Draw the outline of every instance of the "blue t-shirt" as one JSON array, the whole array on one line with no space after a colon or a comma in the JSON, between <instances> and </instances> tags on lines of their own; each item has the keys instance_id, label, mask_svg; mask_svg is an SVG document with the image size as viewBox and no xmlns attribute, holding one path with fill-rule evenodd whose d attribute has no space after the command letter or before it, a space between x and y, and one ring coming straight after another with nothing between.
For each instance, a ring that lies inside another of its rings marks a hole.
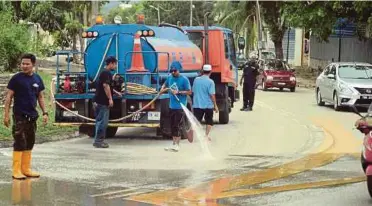
<instances>
[{"instance_id":1,"label":"blue t-shirt","mask_svg":"<svg viewBox=\"0 0 372 206\"><path fill-rule=\"evenodd\" d=\"M213 109L214 105L212 100L210 96L215 94L215 84L212 79L205 75L195 78L193 85L193 108L206 109Z\"/></svg>"},{"instance_id":2,"label":"blue t-shirt","mask_svg":"<svg viewBox=\"0 0 372 206\"><path fill-rule=\"evenodd\" d=\"M37 117L38 115L36 108L37 104L37 100L40 92L45 89L43 81L39 75L35 73L30 76L24 73L20 72L12 76L9 82L7 88L14 91L14 98L13 113L17 115L28 115L33 117Z\"/></svg>"},{"instance_id":3,"label":"blue t-shirt","mask_svg":"<svg viewBox=\"0 0 372 206\"><path fill-rule=\"evenodd\" d=\"M191 90L191 87L189 79L187 77L180 75L178 77L174 77L171 75L170 75L165 82L165 86L168 88L170 88L177 91L184 91ZM170 100L169 108L172 109L182 109L181 105L180 104L172 93L171 90L169 90ZM177 94L177 96L181 103L186 106L187 104L187 95L183 94Z\"/></svg>"}]
</instances>

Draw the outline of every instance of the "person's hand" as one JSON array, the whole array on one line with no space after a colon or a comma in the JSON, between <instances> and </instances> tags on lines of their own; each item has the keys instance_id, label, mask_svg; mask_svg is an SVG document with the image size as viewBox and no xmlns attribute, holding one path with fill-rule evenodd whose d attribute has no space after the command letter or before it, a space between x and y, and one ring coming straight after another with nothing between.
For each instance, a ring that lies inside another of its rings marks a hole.
<instances>
[{"instance_id":1,"label":"person's hand","mask_svg":"<svg viewBox=\"0 0 372 206\"><path fill-rule=\"evenodd\" d=\"M178 91L176 90L172 90L172 93L175 95L179 94L178 93Z\"/></svg>"},{"instance_id":2,"label":"person's hand","mask_svg":"<svg viewBox=\"0 0 372 206\"><path fill-rule=\"evenodd\" d=\"M9 115L5 115L4 118L4 125L7 127L11 126L10 125L10 120Z\"/></svg>"},{"instance_id":3,"label":"person's hand","mask_svg":"<svg viewBox=\"0 0 372 206\"><path fill-rule=\"evenodd\" d=\"M43 115L43 122L44 126L47 124L48 120L48 115Z\"/></svg>"},{"instance_id":4,"label":"person's hand","mask_svg":"<svg viewBox=\"0 0 372 206\"><path fill-rule=\"evenodd\" d=\"M113 107L113 100L111 99L109 99L109 107Z\"/></svg>"},{"instance_id":5,"label":"person's hand","mask_svg":"<svg viewBox=\"0 0 372 206\"><path fill-rule=\"evenodd\" d=\"M219 111L218 106L216 104L214 107L214 110L217 114Z\"/></svg>"},{"instance_id":6,"label":"person's hand","mask_svg":"<svg viewBox=\"0 0 372 206\"><path fill-rule=\"evenodd\" d=\"M168 89L169 88L165 88L160 91L161 94L166 92Z\"/></svg>"},{"instance_id":7,"label":"person's hand","mask_svg":"<svg viewBox=\"0 0 372 206\"><path fill-rule=\"evenodd\" d=\"M119 93L116 93L118 97L120 97L121 99L122 95L122 94L118 92Z\"/></svg>"}]
</instances>

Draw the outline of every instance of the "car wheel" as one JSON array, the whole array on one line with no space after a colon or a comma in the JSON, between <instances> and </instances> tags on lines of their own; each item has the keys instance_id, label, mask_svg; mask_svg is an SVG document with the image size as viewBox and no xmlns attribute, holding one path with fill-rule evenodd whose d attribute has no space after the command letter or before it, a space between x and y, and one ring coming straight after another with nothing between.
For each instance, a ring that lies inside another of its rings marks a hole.
<instances>
[{"instance_id":1,"label":"car wheel","mask_svg":"<svg viewBox=\"0 0 372 206\"><path fill-rule=\"evenodd\" d=\"M285 89L283 88L279 88L280 91L283 91Z\"/></svg>"},{"instance_id":2,"label":"car wheel","mask_svg":"<svg viewBox=\"0 0 372 206\"><path fill-rule=\"evenodd\" d=\"M290 87L290 92L295 92L296 88L297 87L292 87L291 89Z\"/></svg>"},{"instance_id":3,"label":"car wheel","mask_svg":"<svg viewBox=\"0 0 372 206\"><path fill-rule=\"evenodd\" d=\"M339 111L340 110L339 99L337 94L335 91L333 99L334 110L336 111Z\"/></svg>"},{"instance_id":4,"label":"car wheel","mask_svg":"<svg viewBox=\"0 0 372 206\"><path fill-rule=\"evenodd\" d=\"M324 106L325 104L325 103L322 99L321 93L319 88L318 87L316 97L317 105L320 106Z\"/></svg>"}]
</instances>

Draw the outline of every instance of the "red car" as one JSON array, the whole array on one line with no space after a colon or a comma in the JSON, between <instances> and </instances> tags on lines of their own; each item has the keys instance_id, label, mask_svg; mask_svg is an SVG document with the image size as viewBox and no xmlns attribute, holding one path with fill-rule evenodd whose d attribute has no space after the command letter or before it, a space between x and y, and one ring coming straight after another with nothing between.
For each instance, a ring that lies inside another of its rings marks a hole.
<instances>
[{"instance_id":1,"label":"red car","mask_svg":"<svg viewBox=\"0 0 372 206\"><path fill-rule=\"evenodd\" d=\"M290 68L287 63L281 60L273 59L270 59L260 62L260 75L258 76L257 83L261 85L263 90L265 91L270 88L278 88L282 91L285 88L290 89L291 92L295 92L296 87L296 83L295 70Z\"/></svg>"}]
</instances>

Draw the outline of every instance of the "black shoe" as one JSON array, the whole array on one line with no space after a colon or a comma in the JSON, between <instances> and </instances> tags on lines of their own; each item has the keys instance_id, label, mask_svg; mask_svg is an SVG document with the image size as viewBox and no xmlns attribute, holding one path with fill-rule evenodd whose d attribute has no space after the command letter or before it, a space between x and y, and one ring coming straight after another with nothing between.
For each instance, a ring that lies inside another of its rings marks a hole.
<instances>
[{"instance_id":1,"label":"black shoe","mask_svg":"<svg viewBox=\"0 0 372 206\"><path fill-rule=\"evenodd\" d=\"M93 146L96 148L109 148L109 145L107 143L103 142L101 143L93 143Z\"/></svg>"},{"instance_id":2,"label":"black shoe","mask_svg":"<svg viewBox=\"0 0 372 206\"><path fill-rule=\"evenodd\" d=\"M248 107L243 107L239 110L241 111L245 111L247 108Z\"/></svg>"}]
</instances>

